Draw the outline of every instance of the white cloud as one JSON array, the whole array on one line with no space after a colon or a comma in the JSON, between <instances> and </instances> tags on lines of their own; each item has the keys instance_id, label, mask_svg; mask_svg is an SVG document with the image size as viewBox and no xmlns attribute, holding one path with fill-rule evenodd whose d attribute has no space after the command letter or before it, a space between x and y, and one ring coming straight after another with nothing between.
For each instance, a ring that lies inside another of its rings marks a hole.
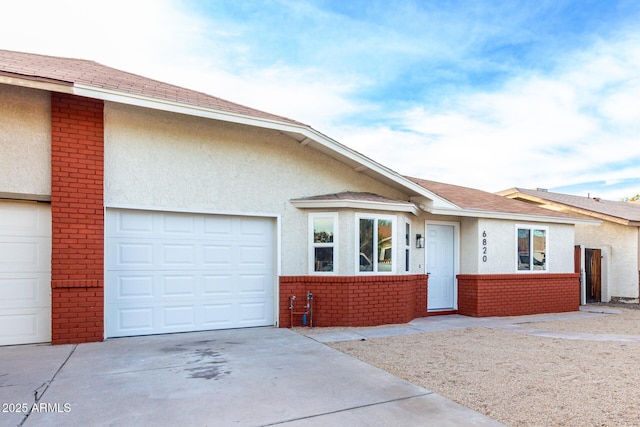
<instances>
[{"instance_id":1,"label":"white cloud","mask_svg":"<svg viewBox=\"0 0 640 427\"><path fill-rule=\"evenodd\" d=\"M601 42L591 51L565 57L560 71L546 75L532 74L508 81L497 91L455 95L439 108L414 107L399 114L402 132L386 128L374 130L349 128L335 131L345 143L402 173L493 191L513 186L532 187L556 187L600 180L611 183L638 178L640 151L640 107L640 56L632 37L607 44ZM623 163L635 159L631 166L625 167Z\"/></svg>"}]
</instances>

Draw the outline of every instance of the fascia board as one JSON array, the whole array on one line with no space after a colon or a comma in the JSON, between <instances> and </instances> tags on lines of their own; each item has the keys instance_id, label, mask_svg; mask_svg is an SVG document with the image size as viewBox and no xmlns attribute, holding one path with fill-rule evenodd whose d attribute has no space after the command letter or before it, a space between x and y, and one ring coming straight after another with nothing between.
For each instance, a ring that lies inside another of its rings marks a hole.
<instances>
[{"instance_id":1,"label":"fascia board","mask_svg":"<svg viewBox=\"0 0 640 427\"><path fill-rule=\"evenodd\" d=\"M356 200L341 199L339 200L294 200L290 202L297 208L318 209L327 209L344 208L359 209L376 210L400 212L406 212L411 213L416 216L418 215L418 209L414 204L396 203L386 203Z\"/></svg>"},{"instance_id":2,"label":"fascia board","mask_svg":"<svg viewBox=\"0 0 640 427\"><path fill-rule=\"evenodd\" d=\"M178 102L131 94L80 84L75 84L73 92L75 95L152 109L218 120L267 128L276 130L292 132L294 129L298 132L304 128L302 125L298 126L292 123L286 123L270 119L243 115L241 114L226 112L204 107L193 106Z\"/></svg>"},{"instance_id":3,"label":"fascia board","mask_svg":"<svg viewBox=\"0 0 640 427\"><path fill-rule=\"evenodd\" d=\"M496 219L509 220L553 223L591 225L600 225L602 221L591 219L567 218L548 216L523 214L517 213L469 210L461 210L463 211L444 209L434 209L429 212L435 215L453 215L465 217L470 217Z\"/></svg>"},{"instance_id":4,"label":"fascia board","mask_svg":"<svg viewBox=\"0 0 640 427\"><path fill-rule=\"evenodd\" d=\"M34 89L72 94L73 92L73 88L71 84L66 84L62 82L47 81L35 79L12 77L5 75L0 75L0 83L10 85L24 87Z\"/></svg>"}]
</instances>

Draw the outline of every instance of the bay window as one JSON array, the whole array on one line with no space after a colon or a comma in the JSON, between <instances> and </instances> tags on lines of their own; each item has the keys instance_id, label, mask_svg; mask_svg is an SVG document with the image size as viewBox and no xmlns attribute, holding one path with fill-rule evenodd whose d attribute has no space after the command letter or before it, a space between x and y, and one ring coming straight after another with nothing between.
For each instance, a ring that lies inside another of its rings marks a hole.
<instances>
[{"instance_id":1,"label":"bay window","mask_svg":"<svg viewBox=\"0 0 640 427\"><path fill-rule=\"evenodd\" d=\"M376 215L356 215L356 224L358 234L357 239L357 266L359 272L391 273L395 271L394 254L394 244L395 226L396 220L394 216Z\"/></svg>"}]
</instances>

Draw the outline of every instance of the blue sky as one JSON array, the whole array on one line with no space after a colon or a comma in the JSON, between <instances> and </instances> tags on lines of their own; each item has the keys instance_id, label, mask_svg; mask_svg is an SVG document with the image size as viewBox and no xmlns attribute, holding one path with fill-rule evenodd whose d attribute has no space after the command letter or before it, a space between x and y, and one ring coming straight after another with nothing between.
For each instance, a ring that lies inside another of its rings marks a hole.
<instances>
[{"instance_id":1,"label":"blue sky","mask_svg":"<svg viewBox=\"0 0 640 427\"><path fill-rule=\"evenodd\" d=\"M493 0L475 1L280 0L276 1L116 0L105 2L60 0L15 2L3 5L3 24L0 28L0 48L96 60L103 64L173 83L301 121L402 174L492 191L515 187L536 188L615 200L640 193L640 1Z\"/></svg>"}]
</instances>

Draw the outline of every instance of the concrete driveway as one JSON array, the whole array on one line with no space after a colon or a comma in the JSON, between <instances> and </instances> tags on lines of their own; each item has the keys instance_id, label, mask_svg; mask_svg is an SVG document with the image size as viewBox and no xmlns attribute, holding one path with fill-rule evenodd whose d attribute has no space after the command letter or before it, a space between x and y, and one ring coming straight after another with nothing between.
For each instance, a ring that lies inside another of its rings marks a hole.
<instances>
[{"instance_id":1,"label":"concrete driveway","mask_svg":"<svg viewBox=\"0 0 640 427\"><path fill-rule=\"evenodd\" d=\"M499 426L497 422L433 393L287 329L267 328L246 329L114 339L99 343L60 346L38 345L0 347L0 426L101 426L176 426L322 426L333 425L358 426Z\"/></svg>"}]
</instances>

